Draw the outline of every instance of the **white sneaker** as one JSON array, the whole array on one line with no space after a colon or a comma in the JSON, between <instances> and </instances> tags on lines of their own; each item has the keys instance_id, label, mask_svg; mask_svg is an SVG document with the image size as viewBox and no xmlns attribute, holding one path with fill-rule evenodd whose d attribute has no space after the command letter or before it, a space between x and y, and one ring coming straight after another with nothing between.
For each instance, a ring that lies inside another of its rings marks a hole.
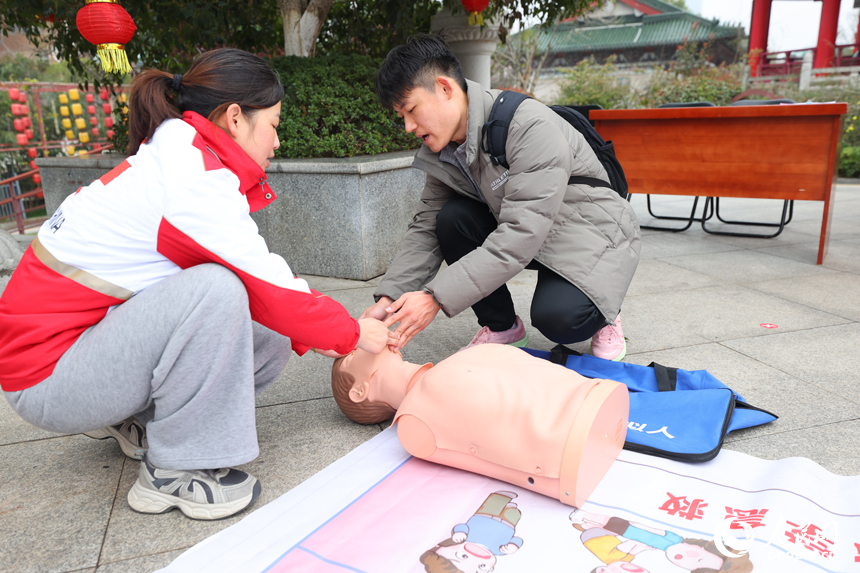
<instances>
[{"instance_id":1,"label":"white sneaker","mask_svg":"<svg viewBox=\"0 0 860 573\"><path fill-rule=\"evenodd\" d=\"M125 420L115 425L102 428L88 432L84 432L84 435L96 439L100 439L115 438L119 444L124 454L133 459L142 460L148 448L145 432L145 428L133 417L130 417Z\"/></svg>"}]
</instances>

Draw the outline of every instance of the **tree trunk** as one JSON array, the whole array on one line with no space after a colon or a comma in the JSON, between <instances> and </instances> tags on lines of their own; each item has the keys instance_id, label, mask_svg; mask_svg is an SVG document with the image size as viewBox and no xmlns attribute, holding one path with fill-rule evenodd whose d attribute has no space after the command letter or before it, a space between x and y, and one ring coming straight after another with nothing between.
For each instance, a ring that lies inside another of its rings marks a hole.
<instances>
[{"instance_id":1,"label":"tree trunk","mask_svg":"<svg viewBox=\"0 0 860 573\"><path fill-rule=\"evenodd\" d=\"M313 56L316 42L326 17L334 1L333 0L285 0L278 0L283 19L285 42L285 54L306 57Z\"/></svg>"}]
</instances>

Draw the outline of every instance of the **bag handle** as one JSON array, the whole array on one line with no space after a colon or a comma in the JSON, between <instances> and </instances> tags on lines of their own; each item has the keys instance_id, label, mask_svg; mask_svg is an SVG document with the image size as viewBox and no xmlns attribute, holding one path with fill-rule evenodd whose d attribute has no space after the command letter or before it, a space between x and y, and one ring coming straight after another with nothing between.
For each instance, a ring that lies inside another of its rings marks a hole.
<instances>
[{"instance_id":1,"label":"bag handle","mask_svg":"<svg viewBox=\"0 0 860 573\"><path fill-rule=\"evenodd\" d=\"M657 381L658 392L674 391L676 390L677 382L677 368L672 368L663 366L655 362L651 362L648 366L654 369Z\"/></svg>"},{"instance_id":2,"label":"bag handle","mask_svg":"<svg viewBox=\"0 0 860 573\"><path fill-rule=\"evenodd\" d=\"M583 355L579 352L571 349L561 344L557 344L551 351L549 360L555 364L566 366L567 361L567 357L572 355L579 356Z\"/></svg>"}]
</instances>

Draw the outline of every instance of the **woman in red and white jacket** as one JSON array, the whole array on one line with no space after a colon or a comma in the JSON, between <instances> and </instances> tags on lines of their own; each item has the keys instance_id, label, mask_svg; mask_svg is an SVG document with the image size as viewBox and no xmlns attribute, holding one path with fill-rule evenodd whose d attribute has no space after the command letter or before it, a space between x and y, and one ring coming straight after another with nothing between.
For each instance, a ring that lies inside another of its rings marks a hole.
<instances>
[{"instance_id":1,"label":"woman in red and white jacket","mask_svg":"<svg viewBox=\"0 0 860 573\"><path fill-rule=\"evenodd\" d=\"M259 497L260 484L252 475L229 467L249 462L258 455L255 421L255 395L270 385L284 368L292 347L299 355L314 347L331 355L345 354L357 347L376 353L397 340L379 320L354 320L339 303L309 288L280 256L269 252L250 214L275 200L264 171L279 144L276 132L284 90L275 72L260 58L233 48L203 53L183 76L148 69L133 81L129 103L130 157L109 173L68 197L41 229L23 257L0 299L0 385L14 410L32 424L53 431L116 438L126 454L141 460L140 476L127 496L133 510L157 514L175 507L194 519L217 519L239 512Z\"/></svg>"}]
</instances>

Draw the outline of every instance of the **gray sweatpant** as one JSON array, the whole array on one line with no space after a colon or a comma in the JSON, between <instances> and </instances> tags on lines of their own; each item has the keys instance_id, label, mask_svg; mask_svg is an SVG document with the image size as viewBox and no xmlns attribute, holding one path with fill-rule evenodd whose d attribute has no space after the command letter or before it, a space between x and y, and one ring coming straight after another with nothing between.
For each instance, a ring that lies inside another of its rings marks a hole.
<instances>
[{"instance_id":1,"label":"gray sweatpant","mask_svg":"<svg viewBox=\"0 0 860 573\"><path fill-rule=\"evenodd\" d=\"M31 424L55 432L78 433L115 424L133 415L146 424L150 463L164 469L214 469L247 463L259 455L255 422L255 395L271 384L285 367L291 351L289 339L251 320L247 292L237 276L221 265L207 264L186 269L151 286L109 312L103 320L89 329L63 354L51 376L33 387L5 394L13 409Z\"/></svg>"}]
</instances>

